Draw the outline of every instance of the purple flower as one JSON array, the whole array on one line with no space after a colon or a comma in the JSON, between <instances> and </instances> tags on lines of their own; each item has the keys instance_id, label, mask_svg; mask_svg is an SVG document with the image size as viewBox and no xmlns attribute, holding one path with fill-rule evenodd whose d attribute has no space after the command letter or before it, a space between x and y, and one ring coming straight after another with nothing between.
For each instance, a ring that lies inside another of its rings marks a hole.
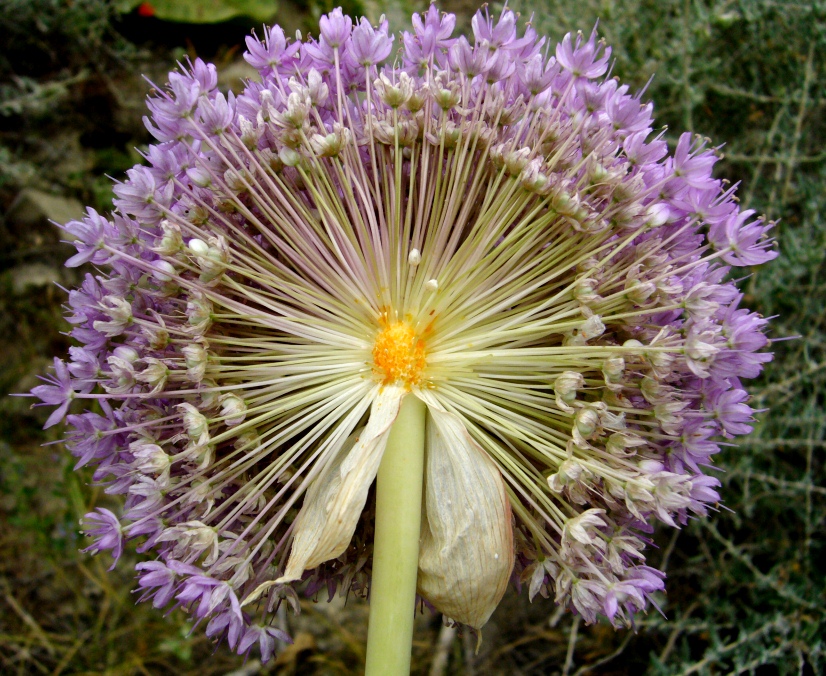
<instances>
[{"instance_id":1,"label":"purple flower","mask_svg":"<svg viewBox=\"0 0 826 676\"><path fill-rule=\"evenodd\" d=\"M472 47L463 35L451 46L448 55L450 66L454 69L460 72L470 79L478 75L485 73L489 65L490 53L486 48L476 45Z\"/></svg>"},{"instance_id":2,"label":"purple flower","mask_svg":"<svg viewBox=\"0 0 826 676\"><path fill-rule=\"evenodd\" d=\"M197 617L202 619L211 613L217 603L214 606L212 602L213 597L213 593L216 589L221 588L221 581L209 577L201 574L196 574L184 580L182 588L176 595L176 598L184 604L197 604L197 608L194 612Z\"/></svg>"},{"instance_id":3,"label":"purple flower","mask_svg":"<svg viewBox=\"0 0 826 676\"><path fill-rule=\"evenodd\" d=\"M198 79L185 72L181 73L172 72L169 77L169 93L163 92L157 97L148 100L148 106L156 121L160 119L172 122L189 118L195 110L201 93L201 84Z\"/></svg>"},{"instance_id":4,"label":"purple flower","mask_svg":"<svg viewBox=\"0 0 826 676\"><path fill-rule=\"evenodd\" d=\"M238 613L229 610L225 610L211 618L208 624L205 632L208 637L218 637L225 636L227 643L231 649L235 649L237 643L245 627L243 617ZM265 659L262 651L262 660L269 659L272 653L269 645L264 645L269 651ZM239 654L247 652L253 643L246 645L243 651L239 648Z\"/></svg>"},{"instance_id":5,"label":"purple flower","mask_svg":"<svg viewBox=\"0 0 826 676\"><path fill-rule=\"evenodd\" d=\"M139 571L138 582L139 589L146 590L140 600L153 599L153 608L164 608L174 596L177 583L177 574L162 561L151 561L136 564L136 570Z\"/></svg>"},{"instance_id":6,"label":"purple flower","mask_svg":"<svg viewBox=\"0 0 826 676\"><path fill-rule=\"evenodd\" d=\"M223 94L218 93L211 99L203 99L198 107L198 111L199 121L203 128L212 136L219 136L223 134L232 122L235 114L234 107L234 95L230 92L228 100Z\"/></svg>"},{"instance_id":7,"label":"purple flower","mask_svg":"<svg viewBox=\"0 0 826 676\"><path fill-rule=\"evenodd\" d=\"M771 249L774 241L766 236L773 224L766 224L760 219L745 223L754 214L754 210L747 210L739 213L733 212L726 219L712 225L709 230L709 239L713 247L719 251L725 252L722 257L724 261L732 265L741 266L759 265L773 259L777 256L777 252Z\"/></svg>"},{"instance_id":8,"label":"purple flower","mask_svg":"<svg viewBox=\"0 0 826 676\"><path fill-rule=\"evenodd\" d=\"M691 133L683 133L680 137L674 153L672 167L674 174L690 187L695 188L706 188L709 184L710 172L717 159L711 151L702 151L702 144L693 145Z\"/></svg>"},{"instance_id":9,"label":"purple flower","mask_svg":"<svg viewBox=\"0 0 826 676\"><path fill-rule=\"evenodd\" d=\"M518 74L520 79L528 93L535 96L547 90L559 75L559 67L555 60L546 61L541 55L537 54L518 66Z\"/></svg>"},{"instance_id":10,"label":"purple flower","mask_svg":"<svg viewBox=\"0 0 826 676\"><path fill-rule=\"evenodd\" d=\"M31 393L42 401L44 405L59 406L50 415L43 428L48 428L61 422L66 414L69 406L74 399L77 393L74 388L74 382L65 362L55 357L53 363L54 375L43 379L52 384L36 386L32 389Z\"/></svg>"},{"instance_id":11,"label":"purple flower","mask_svg":"<svg viewBox=\"0 0 826 676\"><path fill-rule=\"evenodd\" d=\"M611 51L593 34L565 36L554 52L507 7L498 16L476 13L471 38L453 35L456 18L431 6L402 37L401 59L389 63L393 40L385 23L354 22L338 9L320 19L320 38L290 41L278 26L247 39L246 60L262 74L236 97L217 91L217 70L203 61L185 62L149 100L147 126L158 142L115 188L114 213L106 218L93 211L66 226L78 251L66 264L97 266L67 300L75 347L32 394L53 408L47 427L67 418L67 447L123 505L121 520L102 508L85 517L93 552L109 548L117 559L126 539L158 560L138 564L138 590L156 607L185 604L213 637L245 655L257 645L265 661L285 635L268 625L274 605L303 591L364 594L369 585L373 523L367 500L396 417L406 397L419 398L427 412L427 457L418 589L429 606L477 630L485 624L511 581L566 606L591 623L603 616L618 627L629 622L664 588L664 575L645 564L654 522L675 527L716 508L719 481L706 475L723 438L749 433L754 421L744 380L756 377L769 359L766 320L745 308L730 271L776 257L768 224L739 208L734 190L712 176L715 152L685 133L670 156L662 134L654 133L653 106L606 74ZM87 400L103 411L65 415L74 399Z\"/></svg>"},{"instance_id":12,"label":"purple flower","mask_svg":"<svg viewBox=\"0 0 826 676\"><path fill-rule=\"evenodd\" d=\"M599 56L604 46L596 41L596 31L594 30L587 41L583 44L581 34L577 34L575 42L572 42L572 34L567 34L556 48L556 58L563 68L569 71L578 78L594 79L604 74L607 70L611 52L611 47L604 48L604 52Z\"/></svg>"},{"instance_id":13,"label":"purple flower","mask_svg":"<svg viewBox=\"0 0 826 676\"><path fill-rule=\"evenodd\" d=\"M420 67L426 67L430 60L439 56L451 46L454 41L451 36L455 28L456 20L454 14L441 14L435 4L431 4L428 10L421 16L414 13L412 20L415 34L404 33L403 38L408 63Z\"/></svg>"},{"instance_id":14,"label":"purple flower","mask_svg":"<svg viewBox=\"0 0 826 676\"><path fill-rule=\"evenodd\" d=\"M74 244L78 250L77 254L66 261L66 267L76 267L89 262L99 265L106 263L110 259L110 254L104 250L106 243L106 236L112 226L106 219L102 217L92 208L88 208L86 217L81 221L72 221L66 224L64 229L76 238Z\"/></svg>"},{"instance_id":15,"label":"purple flower","mask_svg":"<svg viewBox=\"0 0 826 676\"><path fill-rule=\"evenodd\" d=\"M267 662L271 657L275 648L275 640L282 641L289 644L293 643L292 639L283 631L274 627L268 626L264 627L256 625L252 625L246 629L237 649L238 655L247 653L256 642L259 644L262 662Z\"/></svg>"},{"instance_id":16,"label":"purple flower","mask_svg":"<svg viewBox=\"0 0 826 676\"><path fill-rule=\"evenodd\" d=\"M201 570L196 567L170 559L166 562L160 561L143 562L136 564L135 569L139 571L138 580L139 590L145 590L140 599L142 601L152 598L154 608L163 608L173 599L182 579L188 576L199 575Z\"/></svg>"},{"instance_id":17,"label":"purple flower","mask_svg":"<svg viewBox=\"0 0 826 676\"><path fill-rule=\"evenodd\" d=\"M271 76L275 73L287 74L300 47L300 42L289 44L281 27L275 26L271 28L265 28L263 43L254 35L246 38L247 52L244 56L245 60L265 77Z\"/></svg>"},{"instance_id":18,"label":"purple flower","mask_svg":"<svg viewBox=\"0 0 826 676\"><path fill-rule=\"evenodd\" d=\"M139 219L151 220L159 216L156 204L156 184L152 173L145 167L137 167L127 171L128 181L114 186L113 191L117 197L114 201L116 207L125 213Z\"/></svg>"},{"instance_id":19,"label":"purple flower","mask_svg":"<svg viewBox=\"0 0 826 676\"><path fill-rule=\"evenodd\" d=\"M150 146L146 157L152 168L154 178L157 185L165 185L174 180L179 179L188 167L189 152L185 144L175 141ZM115 234L121 234L117 229Z\"/></svg>"},{"instance_id":20,"label":"purple flower","mask_svg":"<svg viewBox=\"0 0 826 676\"><path fill-rule=\"evenodd\" d=\"M187 57L187 62L191 76L198 84L201 96L207 96L217 88L218 82L218 75L216 67L212 64L208 64L198 57L192 64Z\"/></svg>"},{"instance_id":21,"label":"purple flower","mask_svg":"<svg viewBox=\"0 0 826 676\"><path fill-rule=\"evenodd\" d=\"M719 422L724 436L731 437L751 433L753 419L752 415L753 409L745 403L749 398L748 393L741 389L724 390L715 386L707 396L707 400L714 419Z\"/></svg>"},{"instance_id":22,"label":"purple flower","mask_svg":"<svg viewBox=\"0 0 826 676\"><path fill-rule=\"evenodd\" d=\"M87 513L81 521L82 528L86 536L94 538L94 543L82 551L95 554L103 550L111 550L113 562L108 570L113 570L123 552L123 535L121 525L117 517L110 510L103 508L97 508L95 512Z\"/></svg>"},{"instance_id":23,"label":"purple flower","mask_svg":"<svg viewBox=\"0 0 826 676\"><path fill-rule=\"evenodd\" d=\"M91 412L68 416L67 420L74 429L68 436L66 443L73 455L80 458L74 469L78 469L93 461L100 463L114 454L119 440L117 435L109 433L117 427L117 423L112 416L108 404L104 401L103 409L109 413L107 417Z\"/></svg>"},{"instance_id":24,"label":"purple flower","mask_svg":"<svg viewBox=\"0 0 826 676\"><path fill-rule=\"evenodd\" d=\"M440 12L435 4L431 4L426 12L422 15L416 14L412 15L412 24L417 38L423 43L431 43L429 49L446 48L450 46L449 41L455 27L456 19L454 15Z\"/></svg>"},{"instance_id":25,"label":"purple flower","mask_svg":"<svg viewBox=\"0 0 826 676\"><path fill-rule=\"evenodd\" d=\"M350 51L356 62L363 66L367 67L377 64L387 58L392 48L393 37L387 35L387 24L386 20L378 29L373 28L367 20L363 17L357 27L353 30Z\"/></svg>"},{"instance_id":26,"label":"purple flower","mask_svg":"<svg viewBox=\"0 0 826 676\"><path fill-rule=\"evenodd\" d=\"M319 23L319 28L321 36L327 45L333 49L341 47L350 36L353 24L350 17L343 15L341 8L336 8L330 14L322 16Z\"/></svg>"},{"instance_id":27,"label":"purple flower","mask_svg":"<svg viewBox=\"0 0 826 676\"><path fill-rule=\"evenodd\" d=\"M711 439L717 435L717 427L714 423L698 418L689 422L683 429L679 443L675 445L674 452L679 458L681 464L672 467L672 471L679 473L684 472L682 462L693 472L699 474L702 466L709 464L713 455L719 452L720 446Z\"/></svg>"}]
</instances>

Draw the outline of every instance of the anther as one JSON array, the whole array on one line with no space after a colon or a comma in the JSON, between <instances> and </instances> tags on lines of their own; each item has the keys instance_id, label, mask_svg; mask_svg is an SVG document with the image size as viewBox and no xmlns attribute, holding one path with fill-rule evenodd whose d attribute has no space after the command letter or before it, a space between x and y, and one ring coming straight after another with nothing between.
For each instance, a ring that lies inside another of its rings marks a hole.
<instances>
[{"instance_id":1,"label":"anther","mask_svg":"<svg viewBox=\"0 0 826 676\"><path fill-rule=\"evenodd\" d=\"M387 324L377 335L372 352L375 374L379 376L384 384L400 382L409 386L417 384L421 379L421 373L425 365L425 350L423 341L416 334L410 325L402 321Z\"/></svg>"}]
</instances>

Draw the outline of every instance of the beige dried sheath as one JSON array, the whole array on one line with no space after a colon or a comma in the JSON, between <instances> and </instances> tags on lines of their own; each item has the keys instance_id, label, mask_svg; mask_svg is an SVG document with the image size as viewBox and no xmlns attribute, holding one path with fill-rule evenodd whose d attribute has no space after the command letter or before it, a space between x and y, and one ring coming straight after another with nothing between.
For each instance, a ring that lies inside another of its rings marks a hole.
<instances>
[{"instance_id":1,"label":"beige dried sheath","mask_svg":"<svg viewBox=\"0 0 826 676\"><path fill-rule=\"evenodd\" d=\"M514 565L512 520L510 507L501 473L482 448L475 443L458 417L432 405L428 407L425 485L425 508L423 516L419 563L418 592L447 617L477 629L485 624L503 596Z\"/></svg>"},{"instance_id":2,"label":"beige dried sheath","mask_svg":"<svg viewBox=\"0 0 826 676\"><path fill-rule=\"evenodd\" d=\"M286 582L300 579L304 571L341 555L349 544L366 502L368 491L376 476L392 425L398 414L402 399L407 394L403 387L383 387L373 401L368 422L364 429L348 441L313 482L306 495L303 507L297 518L294 540L285 573L277 582Z\"/></svg>"}]
</instances>

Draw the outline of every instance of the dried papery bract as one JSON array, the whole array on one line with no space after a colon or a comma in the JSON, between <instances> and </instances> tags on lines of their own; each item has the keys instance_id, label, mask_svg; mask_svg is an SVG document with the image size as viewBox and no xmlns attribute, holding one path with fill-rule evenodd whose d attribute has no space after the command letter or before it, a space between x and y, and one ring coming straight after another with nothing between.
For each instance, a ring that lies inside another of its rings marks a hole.
<instances>
[{"instance_id":1,"label":"dried papery bract","mask_svg":"<svg viewBox=\"0 0 826 676\"><path fill-rule=\"evenodd\" d=\"M257 643L265 659L280 636L268 623L282 600L296 607L298 594L369 593L376 507L370 491L400 410L423 401L425 500L412 508L421 522L419 594L448 617L477 629L489 618L508 580L569 607L590 623L603 616L620 627L664 587L663 574L645 564L652 522L678 526L716 506L718 480L706 474L721 438L746 434L753 422L743 379L756 377L769 359L764 319L746 309L728 270L773 259L771 224L738 207L733 190L711 176L716 151L688 134L677 137L674 155L653 128L652 108L607 74L610 52L595 36L569 35L553 50L510 11L474 16L472 38L453 37L455 18L430 7L401 38L401 56L386 64L395 44L385 21L376 27L334 11L321 19L320 38L291 42L277 26L247 40L247 59L262 75L237 96L219 93L215 68L199 60L181 65L150 97L146 125L158 141L115 188L115 212L108 218L93 211L65 226L78 251L66 264L95 266L67 301L75 348L32 393L54 409L46 426L67 420L66 446L123 507L93 512L83 522L94 552L108 549L117 560L127 539L154 559L137 565L139 596L159 608L184 604L211 636L243 654Z\"/></svg>"},{"instance_id":2,"label":"dried papery bract","mask_svg":"<svg viewBox=\"0 0 826 676\"><path fill-rule=\"evenodd\" d=\"M305 570L340 556L347 549L366 502L368 490L376 476L382 456L387 444L390 429L398 414L402 399L407 393L402 387L390 386L375 394L367 425L352 436L312 483L305 499L305 504L296 521L296 534L293 541L291 555L284 574L277 582L289 582L300 580Z\"/></svg>"},{"instance_id":3,"label":"dried papery bract","mask_svg":"<svg viewBox=\"0 0 826 676\"><path fill-rule=\"evenodd\" d=\"M425 484L426 496L420 545L418 592L449 618L478 630L486 623L505 592L514 565L514 554L511 510L502 476L495 464L468 433L459 417L440 410L436 404L429 407Z\"/></svg>"}]
</instances>

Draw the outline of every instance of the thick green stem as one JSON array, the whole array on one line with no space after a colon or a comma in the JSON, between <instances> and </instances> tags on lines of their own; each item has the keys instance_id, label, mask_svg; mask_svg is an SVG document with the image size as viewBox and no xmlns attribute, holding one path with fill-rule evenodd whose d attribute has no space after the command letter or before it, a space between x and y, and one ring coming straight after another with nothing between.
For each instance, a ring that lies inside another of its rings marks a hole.
<instances>
[{"instance_id":1,"label":"thick green stem","mask_svg":"<svg viewBox=\"0 0 826 676\"><path fill-rule=\"evenodd\" d=\"M399 414L393 425L377 476L375 531L366 664L366 676L408 676L410 669L421 521L426 406L415 395L409 394L403 400Z\"/></svg>"}]
</instances>

